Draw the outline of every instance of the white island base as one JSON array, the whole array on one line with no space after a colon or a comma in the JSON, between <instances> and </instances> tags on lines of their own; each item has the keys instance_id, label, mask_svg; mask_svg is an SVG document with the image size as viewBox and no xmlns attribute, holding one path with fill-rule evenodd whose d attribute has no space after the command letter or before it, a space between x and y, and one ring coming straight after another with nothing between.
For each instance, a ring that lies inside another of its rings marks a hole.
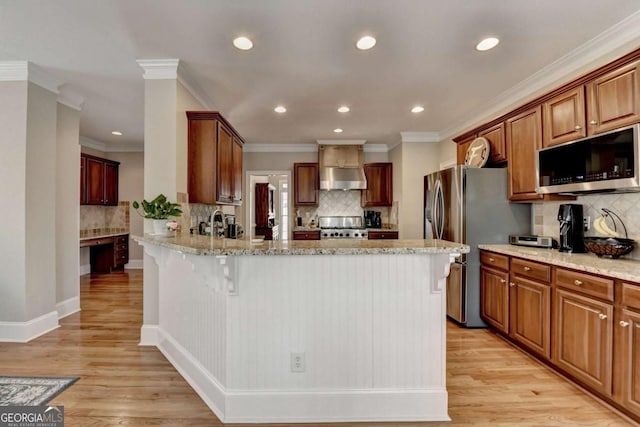
<instances>
[{"instance_id":1,"label":"white island base","mask_svg":"<svg viewBox=\"0 0 640 427\"><path fill-rule=\"evenodd\" d=\"M188 254L141 240L146 253L153 256L159 268L159 325L144 325L142 344L156 345L223 423L253 423L371 421L425 421L448 420L445 374L445 285L450 263L456 255L446 253L336 255L268 255L212 256Z\"/></svg>"}]
</instances>

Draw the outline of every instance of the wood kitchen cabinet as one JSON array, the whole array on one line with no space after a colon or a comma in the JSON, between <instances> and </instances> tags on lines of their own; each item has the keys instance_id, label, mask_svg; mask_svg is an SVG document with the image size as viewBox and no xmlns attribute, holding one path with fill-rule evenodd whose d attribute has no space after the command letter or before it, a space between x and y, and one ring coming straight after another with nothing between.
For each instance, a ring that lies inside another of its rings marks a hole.
<instances>
[{"instance_id":1,"label":"wood kitchen cabinet","mask_svg":"<svg viewBox=\"0 0 640 427\"><path fill-rule=\"evenodd\" d=\"M490 148L490 162L495 163L505 162L507 159L505 133L505 127L504 123L500 123L478 133L478 137L483 137L488 140Z\"/></svg>"},{"instance_id":2,"label":"wood kitchen cabinet","mask_svg":"<svg viewBox=\"0 0 640 427\"><path fill-rule=\"evenodd\" d=\"M320 235L320 231L318 230L316 231L293 231L293 240L320 240L321 236Z\"/></svg>"},{"instance_id":3,"label":"wood kitchen cabinet","mask_svg":"<svg viewBox=\"0 0 640 427\"><path fill-rule=\"evenodd\" d=\"M398 231L388 230L374 230L376 231L369 230L368 233L368 239L370 240L381 239L398 239Z\"/></svg>"},{"instance_id":4,"label":"wood kitchen cabinet","mask_svg":"<svg viewBox=\"0 0 640 427\"><path fill-rule=\"evenodd\" d=\"M80 196L81 204L92 205L108 205L113 206L118 204L118 188L119 182L118 178L119 166L119 162L101 158L81 153L81 175Z\"/></svg>"},{"instance_id":5,"label":"wood kitchen cabinet","mask_svg":"<svg viewBox=\"0 0 640 427\"><path fill-rule=\"evenodd\" d=\"M541 107L536 107L507 120L506 126L508 165L508 196L511 201L525 201L542 199L542 195L536 193L536 179L535 162L536 150L542 148L542 130Z\"/></svg>"},{"instance_id":6,"label":"wood kitchen cabinet","mask_svg":"<svg viewBox=\"0 0 640 427\"><path fill-rule=\"evenodd\" d=\"M640 417L640 284L623 282L619 284L622 296L621 306L616 314L614 339L616 343L614 351L614 370L614 377L622 380L615 388L616 392L616 400L628 410Z\"/></svg>"},{"instance_id":7,"label":"wood kitchen cabinet","mask_svg":"<svg viewBox=\"0 0 640 427\"><path fill-rule=\"evenodd\" d=\"M319 167L318 163L294 163L294 206L317 206L319 202Z\"/></svg>"},{"instance_id":8,"label":"wood kitchen cabinet","mask_svg":"<svg viewBox=\"0 0 640 427\"><path fill-rule=\"evenodd\" d=\"M639 75L640 61L636 61L615 69L592 80L586 85L587 97L587 121L589 134L596 134L640 122L640 79Z\"/></svg>"},{"instance_id":9,"label":"wood kitchen cabinet","mask_svg":"<svg viewBox=\"0 0 640 427\"><path fill-rule=\"evenodd\" d=\"M256 183L255 188L255 220L256 222L255 235L261 235L265 236L265 240L278 240L277 224L275 226L275 214L274 197L275 187L268 183ZM272 229L276 227L276 231Z\"/></svg>"},{"instance_id":10,"label":"wood kitchen cabinet","mask_svg":"<svg viewBox=\"0 0 640 427\"><path fill-rule=\"evenodd\" d=\"M369 164L364 164L364 171L367 182L367 189L361 191L361 207L391 206L393 201L393 187L392 178L393 174L392 167L392 163L371 163Z\"/></svg>"},{"instance_id":11,"label":"wood kitchen cabinet","mask_svg":"<svg viewBox=\"0 0 640 427\"><path fill-rule=\"evenodd\" d=\"M582 85L578 87L561 94L542 104L543 114L543 147L547 147L574 140L586 137L587 133L585 110L585 87Z\"/></svg>"},{"instance_id":12,"label":"wood kitchen cabinet","mask_svg":"<svg viewBox=\"0 0 640 427\"><path fill-rule=\"evenodd\" d=\"M80 247L89 247L90 254L91 273L110 273L116 270L122 270L129 260L129 234L115 236L101 237L81 240Z\"/></svg>"},{"instance_id":13,"label":"wood kitchen cabinet","mask_svg":"<svg viewBox=\"0 0 640 427\"><path fill-rule=\"evenodd\" d=\"M473 135L469 137L458 143L457 143L456 147L457 165L464 165L465 161L466 153L469 146L477 136Z\"/></svg>"},{"instance_id":14,"label":"wood kitchen cabinet","mask_svg":"<svg viewBox=\"0 0 640 427\"><path fill-rule=\"evenodd\" d=\"M188 125L188 190L190 203L240 205L242 201L242 170L243 140L234 129L218 112L204 111L187 111Z\"/></svg>"},{"instance_id":15,"label":"wood kitchen cabinet","mask_svg":"<svg viewBox=\"0 0 640 427\"><path fill-rule=\"evenodd\" d=\"M488 323L503 333L508 334L509 330L509 289L508 257L482 251L481 256L480 284L481 290L481 317Z\"/></svg>"}]
</instances>

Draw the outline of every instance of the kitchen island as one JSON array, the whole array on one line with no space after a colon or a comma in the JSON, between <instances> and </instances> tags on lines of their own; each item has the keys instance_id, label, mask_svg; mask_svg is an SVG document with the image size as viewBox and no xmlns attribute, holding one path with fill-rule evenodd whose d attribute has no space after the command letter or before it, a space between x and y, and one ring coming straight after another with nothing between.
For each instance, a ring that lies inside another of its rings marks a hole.
<instances>
[{"instance_id":1,"label":"kitchen island","mask_svg":"<svg viewBox=\"0 0 640 427\"><path fill-rule=\"evenodd\" d=\"M281 422L401 421L448 420L445 372L445 286L450 264L456 256L470 251L466 245L434 240L375 240L267 241L257 244L248 241L179 234L175 236L133 236L158 265L158 325L143 325L143 344L156 345L223 422L277 423Z\"/></svg>"}]
</instances>

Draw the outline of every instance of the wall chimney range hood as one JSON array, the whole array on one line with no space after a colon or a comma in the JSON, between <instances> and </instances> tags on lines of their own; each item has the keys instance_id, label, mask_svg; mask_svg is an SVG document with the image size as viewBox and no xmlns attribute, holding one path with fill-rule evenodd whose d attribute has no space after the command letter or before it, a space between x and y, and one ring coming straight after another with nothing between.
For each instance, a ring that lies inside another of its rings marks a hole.
<instances>
[{"instance_id":1,"label":"wall chimney range hood","mask_svg":"<svg viewBox=\"0 0 640 427\"><path fill-rule=\"evenodd\" d=\"M341 143L319 144L319 168L320 190L359 190L368 188L363 167L363 149L362 144L365 142L357 143L352 142L348 144Z\"/></svg>"}]
</instances>

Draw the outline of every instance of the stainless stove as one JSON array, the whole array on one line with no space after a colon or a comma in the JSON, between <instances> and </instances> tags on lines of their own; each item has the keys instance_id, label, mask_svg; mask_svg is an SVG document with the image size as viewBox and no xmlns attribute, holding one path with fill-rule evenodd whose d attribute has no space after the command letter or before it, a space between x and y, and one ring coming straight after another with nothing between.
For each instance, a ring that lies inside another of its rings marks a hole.
<instances>
[{"instance_id":1,"label":"stainless stove","mask_svg":"<svg viewBox=\"0 0 640 427\"><path fill-rule=\"evenodd\" d=\"M362 226L362 217L354 216L328 216L319 218L319 224L321 231L321 240L330 239L368 239L367 229Z\"/></svg>"}]
</instances>

